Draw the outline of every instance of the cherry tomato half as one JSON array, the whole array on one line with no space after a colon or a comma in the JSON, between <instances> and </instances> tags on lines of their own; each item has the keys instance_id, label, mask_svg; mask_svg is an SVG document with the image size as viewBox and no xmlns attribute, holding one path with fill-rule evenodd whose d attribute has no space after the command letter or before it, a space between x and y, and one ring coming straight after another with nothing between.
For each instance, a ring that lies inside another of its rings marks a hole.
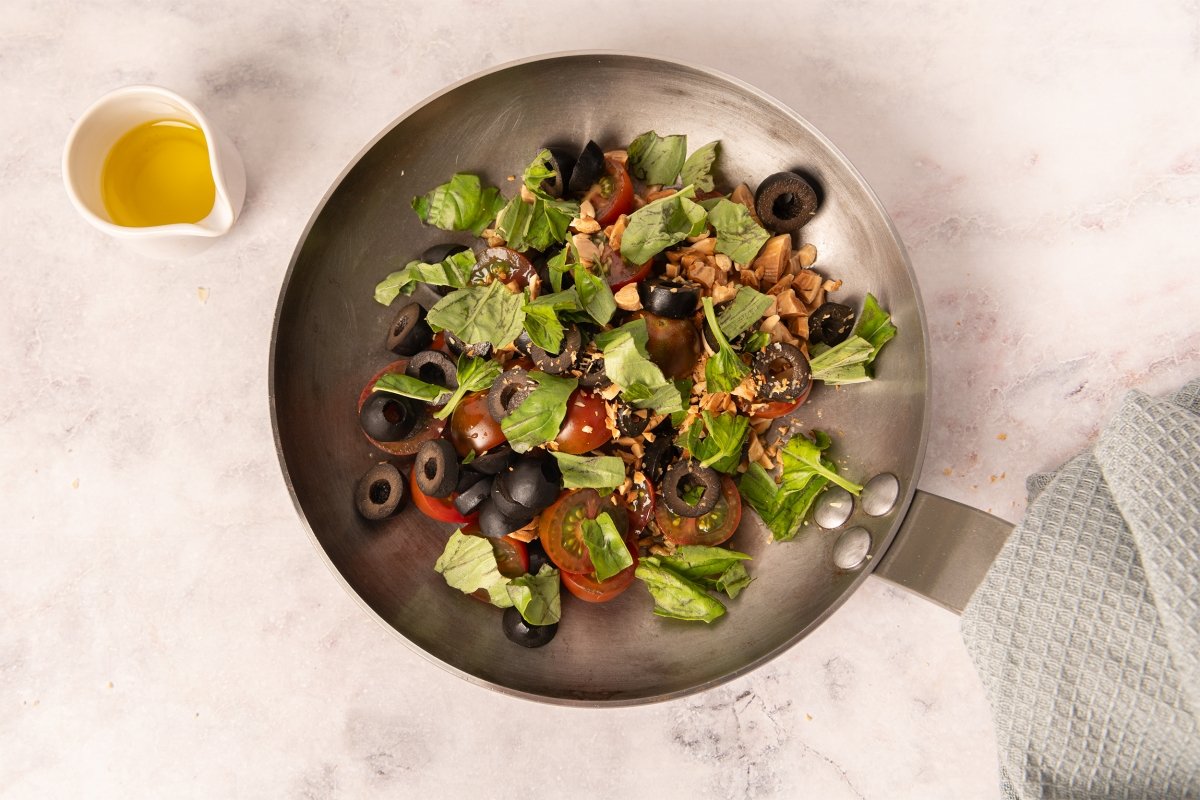
<instances>
[{"instance_id":1,"label":"cherry tomato half","mask_svg":"<svg viewBox=\"0 0 1200 800\"><path fill-rule=\"evenodd\" d=\"M601 603L610 601L625 591L633 582L639 560L636 542L627 539L626 544L633 558L633 564L615 575L602 582L597 580L594 574L577 574L566 572L561 572L562 585L575 597L586 602Z\"/></svg>"},{"instance_id":2,"label":"cherry tomato half","mask_svg":"<svg viewBox=\"0 0 1200 800\"><path fill-rule=\"evenodd\" d=\"M665 504L658 504L655 510L655 519L665 538L678 545L696 545L715 546L728 540L737 529L742 514L742 503L736 484L728 475L722 477L722 494L713 510L697 518L687 518L676 515Z\"/></svg>"},{"instance_id":3,"label":"cherry tomato half","mask_svg":"<svg viewBox=\"0 0 1200 800\"><path fill-rule=\"evenodd\" d=\"M483 284L490 278L494 278L505 284L515 279L521 289L525 288L537 273L531 262L519 252L507 247L498 246L487 248L480 254L476 263L472 268L471 284Z\"/></svg>"},{"instance_id":4,"label":"cherry tomato half","mask_svg":"<svg viewBox=\"0 0 1200 800\"><path fill-rule=\"evenodd\" d=\"M610 288L615 291L629 284L643 280L649 275L653 262L652 258L641 265L632 265L628 262L616 251L606 245L604 246L601 257L605 266L606 278Z\"/></svg>"},{"instance_id":5,"label":"cherry tomato half","mask_svg":"<svg viewBox=\"0 0 1200 800\"><path fill-rule=\"evenodd\" d=\"M586 519L595 519L602 513L608 512L619 533L624 537L628 530L628 518L612 499L602 499L595 489L575 489L564 493L550 508L543 512L539 522L539 538L550 560L564 573L584 574L595 571L583 539L582 522Z\"/></svg>"},{"instance_id":6,"label":"cherry tomato half","mask_svg":"<svg viewBox=\"0 0 1200 800\"><path fill-rule=\"evenodd\" d=\"M506 441L506 437L499 424L491 414L487 405L487 391L469 394L457 405L451 415L449 437L459 455L464 457L473 449L478 455Z\"/></svg>"},{"instance_id":7,"label":"cherry tomato half","mask_svg":"<svg viewBox=\"0 0 1200 800\"><path fill-rule=\"evenodd\" d=\"M624 498L631 532L638 534L644 529L654 514L655 504L655 496L652 484L648 481L642 484L634 485Z\"/></svg>"},{"instance_id":8,"label":"cherry tomato half","mask_svg":"<svg viewBox=\"0 0 1200 800\"><path fill-rule=\"evenodd\" d=\"M595 210L594 217L601 226L613 225L621 214L629 212L633 208L634 192L633 183L624 164L611 158L605 158L605 173L593 187L589 190L584 199L590 202Z\"/></svg>"},{"instance_id":9,"label":"cherry tomato half","mask_svg":"<svg viewBox=\"0 0 1200 800\"><path fill-rule=\"evenodd\" d=\"M576 455L586 453L606 443L613 438L606 424L606 409L604 401L599 395L585 389L576 389L568 400L566 414L558 435L555 440L561 452Z\"/></svg>"},{"instance_id":10,"label":"cherry tomato half","mask_svg":"<svg viewBox=\"0 0 1200 800\"><path fill-rule=\"evenodd\" d=\"M415 454L424 441L440 437L445 427L445 420L434 419L431 414L427 414L425 420L419 424L425 426L420 430L415 432L407 438L397 442L379 442L364 432L364 436L377 448L389 454L400 456ZM408 358L401 358L391 363L379 371L368 381L360 394L356 407L356 414L360 412L368 397L373 393L376 382L385 374L398 373L403 375L408 363Z\"/></svg>"},{"instance_id":11,"label":"cherry tomato half","mask_svg":"<svg viewBox=\"0 0 1200 800\"><path fill-rule=\"evenodd\" d=\"M806 401L811 391L813 383L811 379L803 394L797 400L789 402L778 401L751 405L751 417L764 419L775 419L792 412Z\"/></svg>"},{"instance_id":12,"label":"cherry tomato half","mask_svg":"<svg viewBox=\"0 0 1200 800\"><path fill-rule=\"evenodd\" d=\"M435 498L427 496L420 490L414 474L410 474L410 492L414 505L423 513L432 519L457 525L463 525L474 524L477 519L477 515L465 516L459 513L453 504L454 494L447 498Z\"/></svg>"},{"instance_id":13,"label":"cherry tomato half","mask_svg":"<svg viewBox=\"0 0 1200 800\"><path fill-rule=\"evenodd\" d=\"M663 372L667 378L678 379L690 377L696 365L699 339L696 328L691 319L671 319L643 311L638 313L646 320L648 338L646 348L650 358Z\"/></svg>"}]
</instances>

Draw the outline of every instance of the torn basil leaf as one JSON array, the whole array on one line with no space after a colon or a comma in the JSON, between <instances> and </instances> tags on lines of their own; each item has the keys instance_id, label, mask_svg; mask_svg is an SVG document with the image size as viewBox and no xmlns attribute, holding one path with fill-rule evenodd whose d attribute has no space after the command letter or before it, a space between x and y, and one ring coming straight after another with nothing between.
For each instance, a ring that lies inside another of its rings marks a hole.
<instances>
[{"instance_id":1,"label":"torn basil leaf","mask_svg":"<svg viewBox=\"0 0 1200 800\"><path fill-rule=\"evenodd\" d=\"M712 172L719 149L719 141L713 141L702 146L689 155L681 168L680 180L683 185L694 185L699 191L710 192L714 190L714 182Z\"/></svg>"},{"instance_id":2,"label":"torn basil leaf","mask_svg":"<svg viewBox=\"0 0 1200 800\"><path fill-rule=\"evenodd\" d=\"M702 301L708 326L718 344L717 352L708 358L705 365L705 376L707 389L710 393L721 392L729 392L736 388L749 373L750 369L731 347L722 332L716 318L710 297L704 297Z\"/></svg>"},{"instance_id":3,"label":"torn basil leaf","mask_svg":"<svg viewBox=\"0 0 1200 800\"><path fill-rule=\"evenodd\" d=\"M567 411L567 401L579 382L573 378L562 378L531 370L527 376L539 386L513 412L501 422L501 428L513 450L519 453L523 453L536 446L552 440L556 437Z\"/></svg>"},{"instance_id":4,"label":"torn basil leaf","mask_svg":"<svg viewBox=\"0 0 1200 800\"><path fill-rule=\"evenodd\" d=\"M734 599L754 580L747 572L743 564L735 563L730 566L716 578L714 586L717 590L725 592L730 599Z\"/></svg>"},{"instance_id":5,"label":"torn basil leaf","mask_svg":"<svg viewBox=\"0 0 1200 800\"><path fill-rule=\"evenodd\" d=\"M733 339L759 321L772 302L771 297L747 286L740 286L731 304L718 315L717 320L722 332L727 339Z\"/></svg>"},{"instance_id":6,"label":"torn basil leaf","mask_svg":"<svg viewBox=\"0 0 1200 800\"><path fill-rule=\"evenodd\" d=\"M708 211L708 221L717 232L716 251L729 256L736 263L749 265L770 236L754 219L747 208L741 204L722 198Z\"/></svg>"},{"instance_id":7,"label":"torn basil leaf","mask_svg":"<svg viewBox=\"0 0 1200 800\"><path fill-rule=\"evenodd\" d=\"M583 456L554 451L553 455L557 462L562 475L564 488L591 488L610 491L620 486L625 480L625 464L618 456Z\"/></svg>"},{"instance_id":8,"label":"torn basil leaf","mask_svg":"<svg viewBox=\"0 0 1200 800\"><path fill-rule=\"evenodd\" d=\"M429 383L402 373L387 373L380 378L373 387L373 391L382 391L419 400L430 404L437 405L445 402L449 397L451 392L443 387Z\"/></svg>"},{"instance_id":9,"label":"torn basil leaf","mask_svg":"<svg viewBox=\"0 0 1200 800\"><path fill-rule=\"evenodd\" d=\"M694 187L687 186L677 193L651 202L633 213L629 218L620 246L621 255L632 264L643 264L658 253L690 236L698 235L705 230L707 215L703 208L691 199L694 195Z\"/></svg>"},{"instance_id":10,"label":"torn basil leaf","mask_svg":"<svg viewBox=\"0 0 1200 800\"><path fill-rule=\"evenodd\" d=\"M860 494L862 486L840 476L835 469L830 469L822 458L822 451L829 447L829 436L817 430L815 442L800 434L791 437L780 451L781 478L780 485L786 489L802 487L814 475L819 475L840 486L855 496Z\"/></svg>"},{"instance_id":11,"label":"torn basil leaf","mask_svg":"<svg viewBox=\"0 0 1200 800\"><path fill-rule=\"evenodd\" d=\"M622 398L637 408L649 408L661 413L670 413L682 409L680 393L674 383L667 380L659 368L648 357L645 350L645 338L634 332L639 322L641 332L645 333L645 321L640 319L612 332L613 336L606 339L603 349L605 372L609 379L621 389ZM639 348L639 338L643 343Z\"/></svg>"},{"instance_id":12,"label":"torn basil leaf","mask_svg":"<svg viewBox=\"0 0 1200 800\"><path fill-rule=\"evenodd\" d=\"M832 385L857 383L873 380L873 372L871 365L884 345L896 335L898 329L891 322L890 314L880 307L875 297L868 293L864 301L862 314L851 336L837 345L814 353L810 363L813 378Z\"/></svg>"},{"instance_id":13,"label":"torn basil leaf","mask_svg":"<svg viewBox=\"0 0 1200 800\"><path fill-rule=\"evenodd\" d=\"M595 321L601 324L607 324L616 310L616 304L612 291L604 277L592 273L580 262L573 267L573 274L575 282L574 288L578 295L580 305Z\"/></svg>"},{"instance_id":14,"label":"torn basil leaf","mask_svg":"<svg viewBox=\"0 0 1200 800\"><path fill-rule=\"evenodd\" d=\"M724 414L715 416L705 409L700 420L695 420L686 432L683 443L694 458L701 462L701 466L710 467L724 473L735 474L742 458L742 448L748 435L750 421L748 417L734 414Z\"/></svg>"},{"instance_id":15,"label":"torn basil leaf","mask_svg":"<svg viewBox=\"0 0 1200 800\"><path fill-rule=\"evenodd\" d=\"M628 148L629 166L631 174L648 184L673 185L685 162L687 143L686 136L680 135L659 136L653 131L648 131L635 138Z\"/></svg>"},{"instance_id":16,"label":"torn basil leaf","mask_svg":"<svg viewBox=\"0 0 1200 800\"><path fill-rule=\"evenodd\" d=\"M485 589L492 604L502 608L511 607L513 603L507 591L509 579L500 574L495 554L490 542L485 538L456 531L449 538L443 552L434 564L434 570L442 575L448 585L466 594L471 594L480 589Z\"/></svg>"},{"instance_id":17,"label":"torn basil leaf","mask_svg":"<svg viewBox=\"0 0 1200 800\"><path fill-rule=\"evenodd\" d=\"M412 205L422 222L449 231L469 231L478 236L496 216L504 203L495 187L482 188L480 180L477 176L465 173L457 173L448 182L434 188L424 195L413 198Z\"/></svg>"},{"instance_id":18,"label":"torn basil leaf","mask_svg":"<svg viewBox=\"0 0 1200 800\"><path fill-rule=\"evenodd\" d=\"M526 622L532 625L547 625L559 622L561 618L560 577L558 570L547 564L543 564L536 575L527 574L509 580L506 590L509 598Z\"/></svg>"},{"instance_id":19,"label":"torn basil leaf","mask_svg":"<svg viewBox=\"0 0 1200 800\"><path fill-rule=\"evenodd\" d=\"M654 614L680 620L711 622L725 614L726 610L722 603L709 595L699 584L661 565L658 558L648 557L640 561L634 576L644 582L655 602Z\"/></svg>"},{"instance_id":20,"label":"torn basil leaf","mask_svg":"<svg viewBox=\"0 0 1200 800\"><path fill-rule=\"evenodd\" d=\"M438 419L445 419L450 416L458 404L468 393L480 391L490 386L503 369L499 363L489 358L474 358L463 354L459 356L456 367L458 385L443 407L432 415Z\"/></svg>"},{"instance_id":21,"label":"torn basil leaf","mask_svg":"<svg viewBox=\"0 0 1200 800\"><path fill-rule=\"evenodd\" d=\"M513 292L497 281L484 286L472 286L454 291L435 304L429 311L426 318L429 324L439 329L447 330L469 344L489 342L495 347L502 347L514 341L522 331L524 320L524 295Z\"/></svg>"},{"instance_id":22,"label":"torn basil leaf","mask_svg":"<svg viewBox=\"0 0 1200 800\"><path fill-rule=\"evenodd\" d=\"M584 544L590 556L597 581L602 582L612 577L633 564L633 559L627 547L608 512L602 512L594 519L582 519L581 524Z\"/></svg>"},{"instance_id":23,"label":"torn basil leaf","mask_svg":"<svg viewBox=\"0 0 1200 800\"><path fill-rule=\"evenodd\" d=\"M417 283L463 288L470 284L472 267L477 263L474 252L468 249L448 256L445 260L431 264L416 260L408 262L405 267L388 275L375 286L374 299L382 305L390 305L399 294L410 294Z\"/></svg>"}]
</instances>

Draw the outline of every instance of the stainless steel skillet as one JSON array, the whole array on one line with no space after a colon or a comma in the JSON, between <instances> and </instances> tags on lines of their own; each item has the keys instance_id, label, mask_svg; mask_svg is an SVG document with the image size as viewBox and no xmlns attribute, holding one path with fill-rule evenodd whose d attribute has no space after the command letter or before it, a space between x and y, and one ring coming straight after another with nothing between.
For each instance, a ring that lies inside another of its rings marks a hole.
<instances>
[{"instance_id":1,"label":"stainless steel skillet","mask_svg":"<svg viewBox=\"0 0 1200 800\"><path fill-rule=\"evenodd\" d=\"M1007 523L916 489L929 426L926 326L915 279L896 231L871 189L840 152L803 118L738 80L683 64L627 55L571 54L538 58L504 66L449 87L400 118L364 149L329 191L300 240L281 290L272 339L269 392L277 447L285 479L318 548L349 591L415 650L468 680L532 699L579 705L627 705L681 696L739 676L796 643L832 613L873 570L959 610L1007 535ZM383 526L368 525L355 512L351 492L358 477L381 456L360 435L354 403L367 378L391 359L382 344L391 313L371 299L373 286L388 270L389 257L409 258L448 235L420 224L408 202L457 171L474 172L511 194L506 176L517 174L543 144L596 142L618 147L648 129L686 133L693 144L721 139L720 173L730 182L755 181L781 169L798 168L815 177L825 192L821 211L801 234L819 250L818 268L846 282L838 297L857 302L870 290L892 312L900 333L879 358L876 381L834 389L819 386L799 413L803 424L831 432L842 472L863 484L877 475L894 475L895 502L887 502L887 489L855 505L846 522L829 530L810 525L792 542L777 544L750 513L730 545L752 554L753 585L711 627L654 618L649 596L639 584L607 606L593 606L564 597L564 619L554 643L540 650L525 650L505 640L497 611L449 589L432 568L450 530L411 510Z\"/></svg>"}]
</instances>

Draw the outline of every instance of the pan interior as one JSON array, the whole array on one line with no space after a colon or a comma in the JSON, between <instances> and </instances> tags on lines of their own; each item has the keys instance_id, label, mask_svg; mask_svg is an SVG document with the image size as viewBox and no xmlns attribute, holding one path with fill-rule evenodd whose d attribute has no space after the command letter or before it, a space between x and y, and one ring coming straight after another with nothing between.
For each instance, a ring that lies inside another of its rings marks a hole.
<instances>
[{"instance_id":1,"label":"pan interior","mask_svg":"<svg viewBox=\"0 0 1200 800\"><path fill-rule=\"evenodd\" d=\"M751 553L754 582L712 626L668 621L651 615L651 598L639 582L610 605L591 606L564 595L563 621L552 645L528 651L505 640L498 611L449 589L431 568L452 528L429 521L413 508L383 524L367 524L354 511L354 483L372 464L385 458L367 443L358 428L354 403L368 378L392 359L383 344L391 312L372 299L374 283L433 243L450 240L471 243L468 237L421 226L409 202L457 171L473 172L511 197L524 164L546 143L581 145L590 137L606 148L622 147L644 130L688 134L690 147L720 139L719 185L754 184L775 171L801 168L824 188L822 209L801 235L819 249L818 270L846 284L832 297L855 306L869 290L892 312L900 332L881 357L875 382L836 389L819 385L800 414L804 427L830 431L841 472L861 483L885 470L899 476L902 501L892 513L875 519L857 510L850 524L868 527L874 556L887 546L910 496L922 453L927 381L923 319L910 267L888 218L862 179L821 135L791 112L735 82L684 65L628 56L561 56L509 66L461 84L411 112L368 148L329 195L299 246L281 294L272 351L272 409L281 461L299 510L331 564L366 605L417 650L471 679L513 692L560 702L619 704L661 699L712 685L755 666L800 639L844 599L871 567L839 572L831 560L837 533L807 527L793 542L775 543L750 512L729 546Z\"/></svg>"}]
</instances>

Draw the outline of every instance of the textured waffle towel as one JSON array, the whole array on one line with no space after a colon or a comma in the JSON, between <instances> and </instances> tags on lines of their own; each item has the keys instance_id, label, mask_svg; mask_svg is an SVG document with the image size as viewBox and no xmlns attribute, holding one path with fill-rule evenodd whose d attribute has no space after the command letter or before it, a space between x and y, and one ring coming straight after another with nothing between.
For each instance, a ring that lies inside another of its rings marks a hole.
<instances>
[{"instance_id":1,"label":"textured waffle towel","mask_svg":"<svg viewBox=\"0 0 1200 800\"><path fill-rule=\"evenodd\" d=\"M964 613L961 632L985 686L996 722L1004 796L1021 799L1200 798L1200 380L1195 380L1170 399L1153 399L1137 391L1129 394L1093 450L1070 461L1056 473L1029 479L1030 506Z\"/></svg>"}]
</instances>

